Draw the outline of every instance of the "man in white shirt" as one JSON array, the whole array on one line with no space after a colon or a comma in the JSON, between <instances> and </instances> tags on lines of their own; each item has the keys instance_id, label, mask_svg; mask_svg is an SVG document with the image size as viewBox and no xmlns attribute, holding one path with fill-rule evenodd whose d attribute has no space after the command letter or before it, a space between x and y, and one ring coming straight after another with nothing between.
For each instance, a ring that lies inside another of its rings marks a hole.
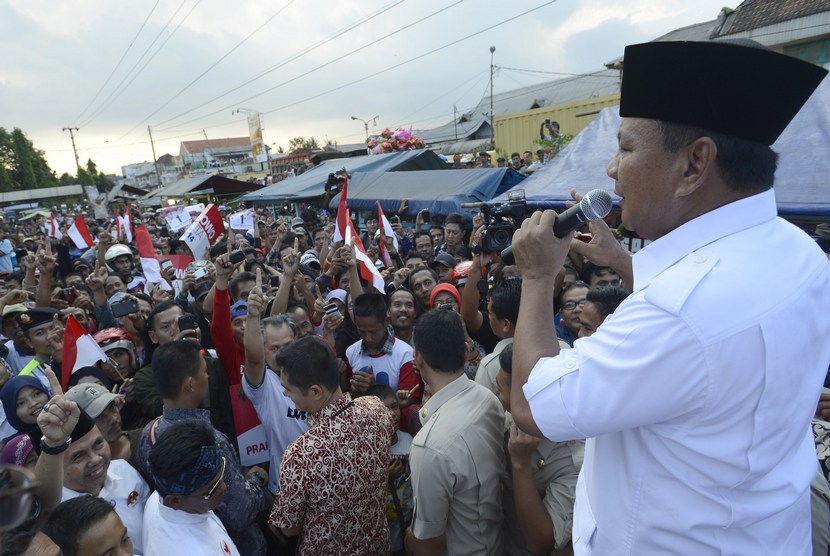
<instances>
[{"instance_id":1,"label":"man in white shirt","mask_svg":"<svg viewBox=\"0 0 830 556\"><path fill-rule=\"evenodd\" d=\"M111 460L109 445L88 414L81 410L81 415L71 437L72 441L64 452L64 473L62 502L86 494L101 497L114 503L116 512L133 539L136 554L143 554L142 531L144 507L152 491L137 471L124 460Z\"/></svg>"},{"instance_id":2,"label":"man in white shirt","mask_svg":"<svg viewBox=\"0 0 830 556\"><path fill-rule=\"evenodd\" d=\"M557 441L587 437L584 462L577 485L573 535L575 554L811 554L810 484L818 465L810 425L830 358L830 267L825 256L803 231L778 218L773 186L777 155L770 147L828 72L821 68L766 49L751 41L651 43L626 47L620 111L619 149L607 168L622 206L622 225L653 241L631 259L615 246L607 226L596 222L593 242L574 248L599 265L613 267L634 290L591 337L576 339L573 350L558 352L550 293L571 247L571 238L557 239L551 234L554 212L535 213L514 237L513 250L523 276L522 300L516 334L511 405L517 425L527 433Z\"/></svg>"},{"instance_id":3,"label":"man in white shirt","mask_svg":"<svg viewBox=\"0 0 830 556\"><path fill-rule=\"evenodd\" d=\"M284 314L262 319L262 314L266 301L262 291L261 274L258 270L256 282L248 297L248 311L244 337L245 359L243 391L251 401L266 432L269 447L270 459L268 489L275 495L279 487L279 472L285 448L307 430L306 413L298 410L293 402L284 395L284 389L281 385L276 363L276 356L282 348L294 341L296 334L296 327L290 316Z\"/></svg>"},{"instance_id":4,"label":"man in white shirt","mask_svg":"<svg viewBox=\"0 0 830 556\"><path fill-rule=\"evenodd\" d=\"M157 489L151 496L145 508L143 542L146 556L166 556L170 554L196 555L210 554L239 556L239 552L221 521L212 511L221 503L227 489L223 479L226 463L215 442L214 430L206 421L193 419L180 421L172 424L153 447L150 453L150 466Z\"/></svg>"}]
</instances>

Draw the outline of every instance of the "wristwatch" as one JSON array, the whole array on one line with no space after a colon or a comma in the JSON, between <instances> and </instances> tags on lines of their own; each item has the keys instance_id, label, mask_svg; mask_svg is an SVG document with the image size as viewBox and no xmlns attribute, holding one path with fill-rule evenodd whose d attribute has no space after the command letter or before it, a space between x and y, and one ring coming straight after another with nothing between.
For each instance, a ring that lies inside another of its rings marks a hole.
<instances>
[{"instance_id":1,"label":"wristwatch","mask_svg":"<svg viewBox=\"0 0 830 556\"><path fill-rule=\"evenodd\" d=\"M64 452L69 447L71 443L71 439L67 439L65 443L59 446L55 447L48 446L46 442L47 438L43 435L40 442L40 447L42 452L51 455L58 455Z\"/></svg>"}]
</instances>

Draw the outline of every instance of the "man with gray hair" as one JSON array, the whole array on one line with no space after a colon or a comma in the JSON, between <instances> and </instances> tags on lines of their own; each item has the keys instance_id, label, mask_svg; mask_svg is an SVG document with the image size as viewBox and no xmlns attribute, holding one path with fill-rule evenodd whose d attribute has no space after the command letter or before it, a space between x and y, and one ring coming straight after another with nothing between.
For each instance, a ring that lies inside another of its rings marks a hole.
<instances>
[{"instance_id":1,"label":"man with gray hair","mask_svg":"<svg viewBox=\"0 0 830 556\"><path fill-rule=\"evenodd\" d=\"M262 291L261 274L258 270L256 284L248 296L248 315L244 334L245 364L242 385L245 395L250 399L265 430L270 454L270 464L268 488L272 494L277 494L279 482L279 472L283 454L287 446L307 430L306 413L298 410L293 402L285 396L280 381L276 357L280 350L295 340L297 333L296 325L288 314L282 314L262 319L266 300Z\"/></svg>"}]
</instances>

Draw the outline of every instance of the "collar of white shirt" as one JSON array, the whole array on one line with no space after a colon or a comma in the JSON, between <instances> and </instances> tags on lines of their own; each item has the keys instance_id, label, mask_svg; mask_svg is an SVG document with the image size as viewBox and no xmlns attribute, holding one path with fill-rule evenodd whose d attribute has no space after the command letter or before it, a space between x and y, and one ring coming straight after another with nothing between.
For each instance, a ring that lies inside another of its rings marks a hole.
<instances>
[{"instance_id":1,"label":"collar of white shirt","mask_svg":"<svg viewBox=\"0 0 830 556\"><path fill-rule=\"evenodd\" d=\"M196 524L208 521L213 513L212 511L205 513L197 514L171 508L164 505L162 499L161 495L158 496L159 514L167 523L188 524Z\"/></svg>"},{"instance_id":2,"label":"collar of white shirt","mask_svg":"<svg viewBox=\"0 0 830 556\"><path fill-rule=\"evenodd\" d=\"M634 292L647 287L653 279L687 255L709 244L729 235L748 229L775 218L777 214L774 190L766 191L725 205L702 215L684 224L640 250L633 256Z\"/></svg>"}]
</instances>

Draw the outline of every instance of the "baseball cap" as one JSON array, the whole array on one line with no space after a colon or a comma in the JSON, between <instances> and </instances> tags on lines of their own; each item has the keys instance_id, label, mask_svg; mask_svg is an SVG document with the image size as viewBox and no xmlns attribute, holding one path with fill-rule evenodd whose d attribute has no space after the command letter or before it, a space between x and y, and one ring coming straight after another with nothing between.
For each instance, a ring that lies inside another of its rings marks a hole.
<instances>
[{"instance_id":1,"label":"baseball cap","mask_svg":"<svg viewBox=\"0 0 830 556\"><path fill-rule=\"evenodd\" d=\"M304 227L304 222L302 218L300 217L294 217L291 222L291 223L292 228L300 227Z\"/></svg>"},{"instance_id":2,"label":"baseball cap","mask_svg":"<svg viewBox=\"0 0 830 556\"><path fill-rule=\"evenodd\" d=\"M300 264L309 266L317 270L321 270L321 265L319 259L315 253L307 252L301 256L300 260Z\"/></svg>"},{"instance_id":3,"label":"baseball cap","mask_svg":"<svg viewBox=\"0 0 830 556\"><path fill-rule=\"evenodd\" d=\"M325 300L328 303L335 299L340 300L345 306L347 297L347 292L341 288L332 290L326 295Z\"/></svg>"},{"instance_id":4,"label":"baseball cap","mask_svg":"<svg viewBox=\"0 0 830 556\"><path fill-rule=\"evenodd\" d=\"M194 299L197 301L204 298L210 291L213 286L213 283L209 281L198 283L195 288L193 294Z\"/></svg>"},{"instance_id":5,"label":"baseball cap","mask_svg":"<svg viewBox=\"0 0 830 556\"><path fill-rule=\"evenodd\" d=\"M435 266L440 264L448 268L452 268L458 263L453 256L446 252L443 252L438 254L430 264L430 268L435 268Z\"/></svg>"},{"instance_id":6,"label":"baseball cap","mask_svg":"<svg viewBox=\"0 0 830 556\"><path fill-rule=\"evenodd\" d=\"M4 319L9 316L14 316L20 313L28 311L28 309L25 305L21 304L12 304L4 307L2 311L2 318Z\"/></svg>"},{"instance_id":7,"label":"baseball cap","mask_svg":"<svg viewBox=\"0 0 830 556\"><path fill-rule=\"evenodd\" d=\"M97 383L90 382L88 383L78 384L69 389L66 394L66 398L77 403L79 407L87 413L94 419L98 417L106 408L110 403L122 397L122 396L110 392L103 386Z\"/></svg>"}]
</instances>

